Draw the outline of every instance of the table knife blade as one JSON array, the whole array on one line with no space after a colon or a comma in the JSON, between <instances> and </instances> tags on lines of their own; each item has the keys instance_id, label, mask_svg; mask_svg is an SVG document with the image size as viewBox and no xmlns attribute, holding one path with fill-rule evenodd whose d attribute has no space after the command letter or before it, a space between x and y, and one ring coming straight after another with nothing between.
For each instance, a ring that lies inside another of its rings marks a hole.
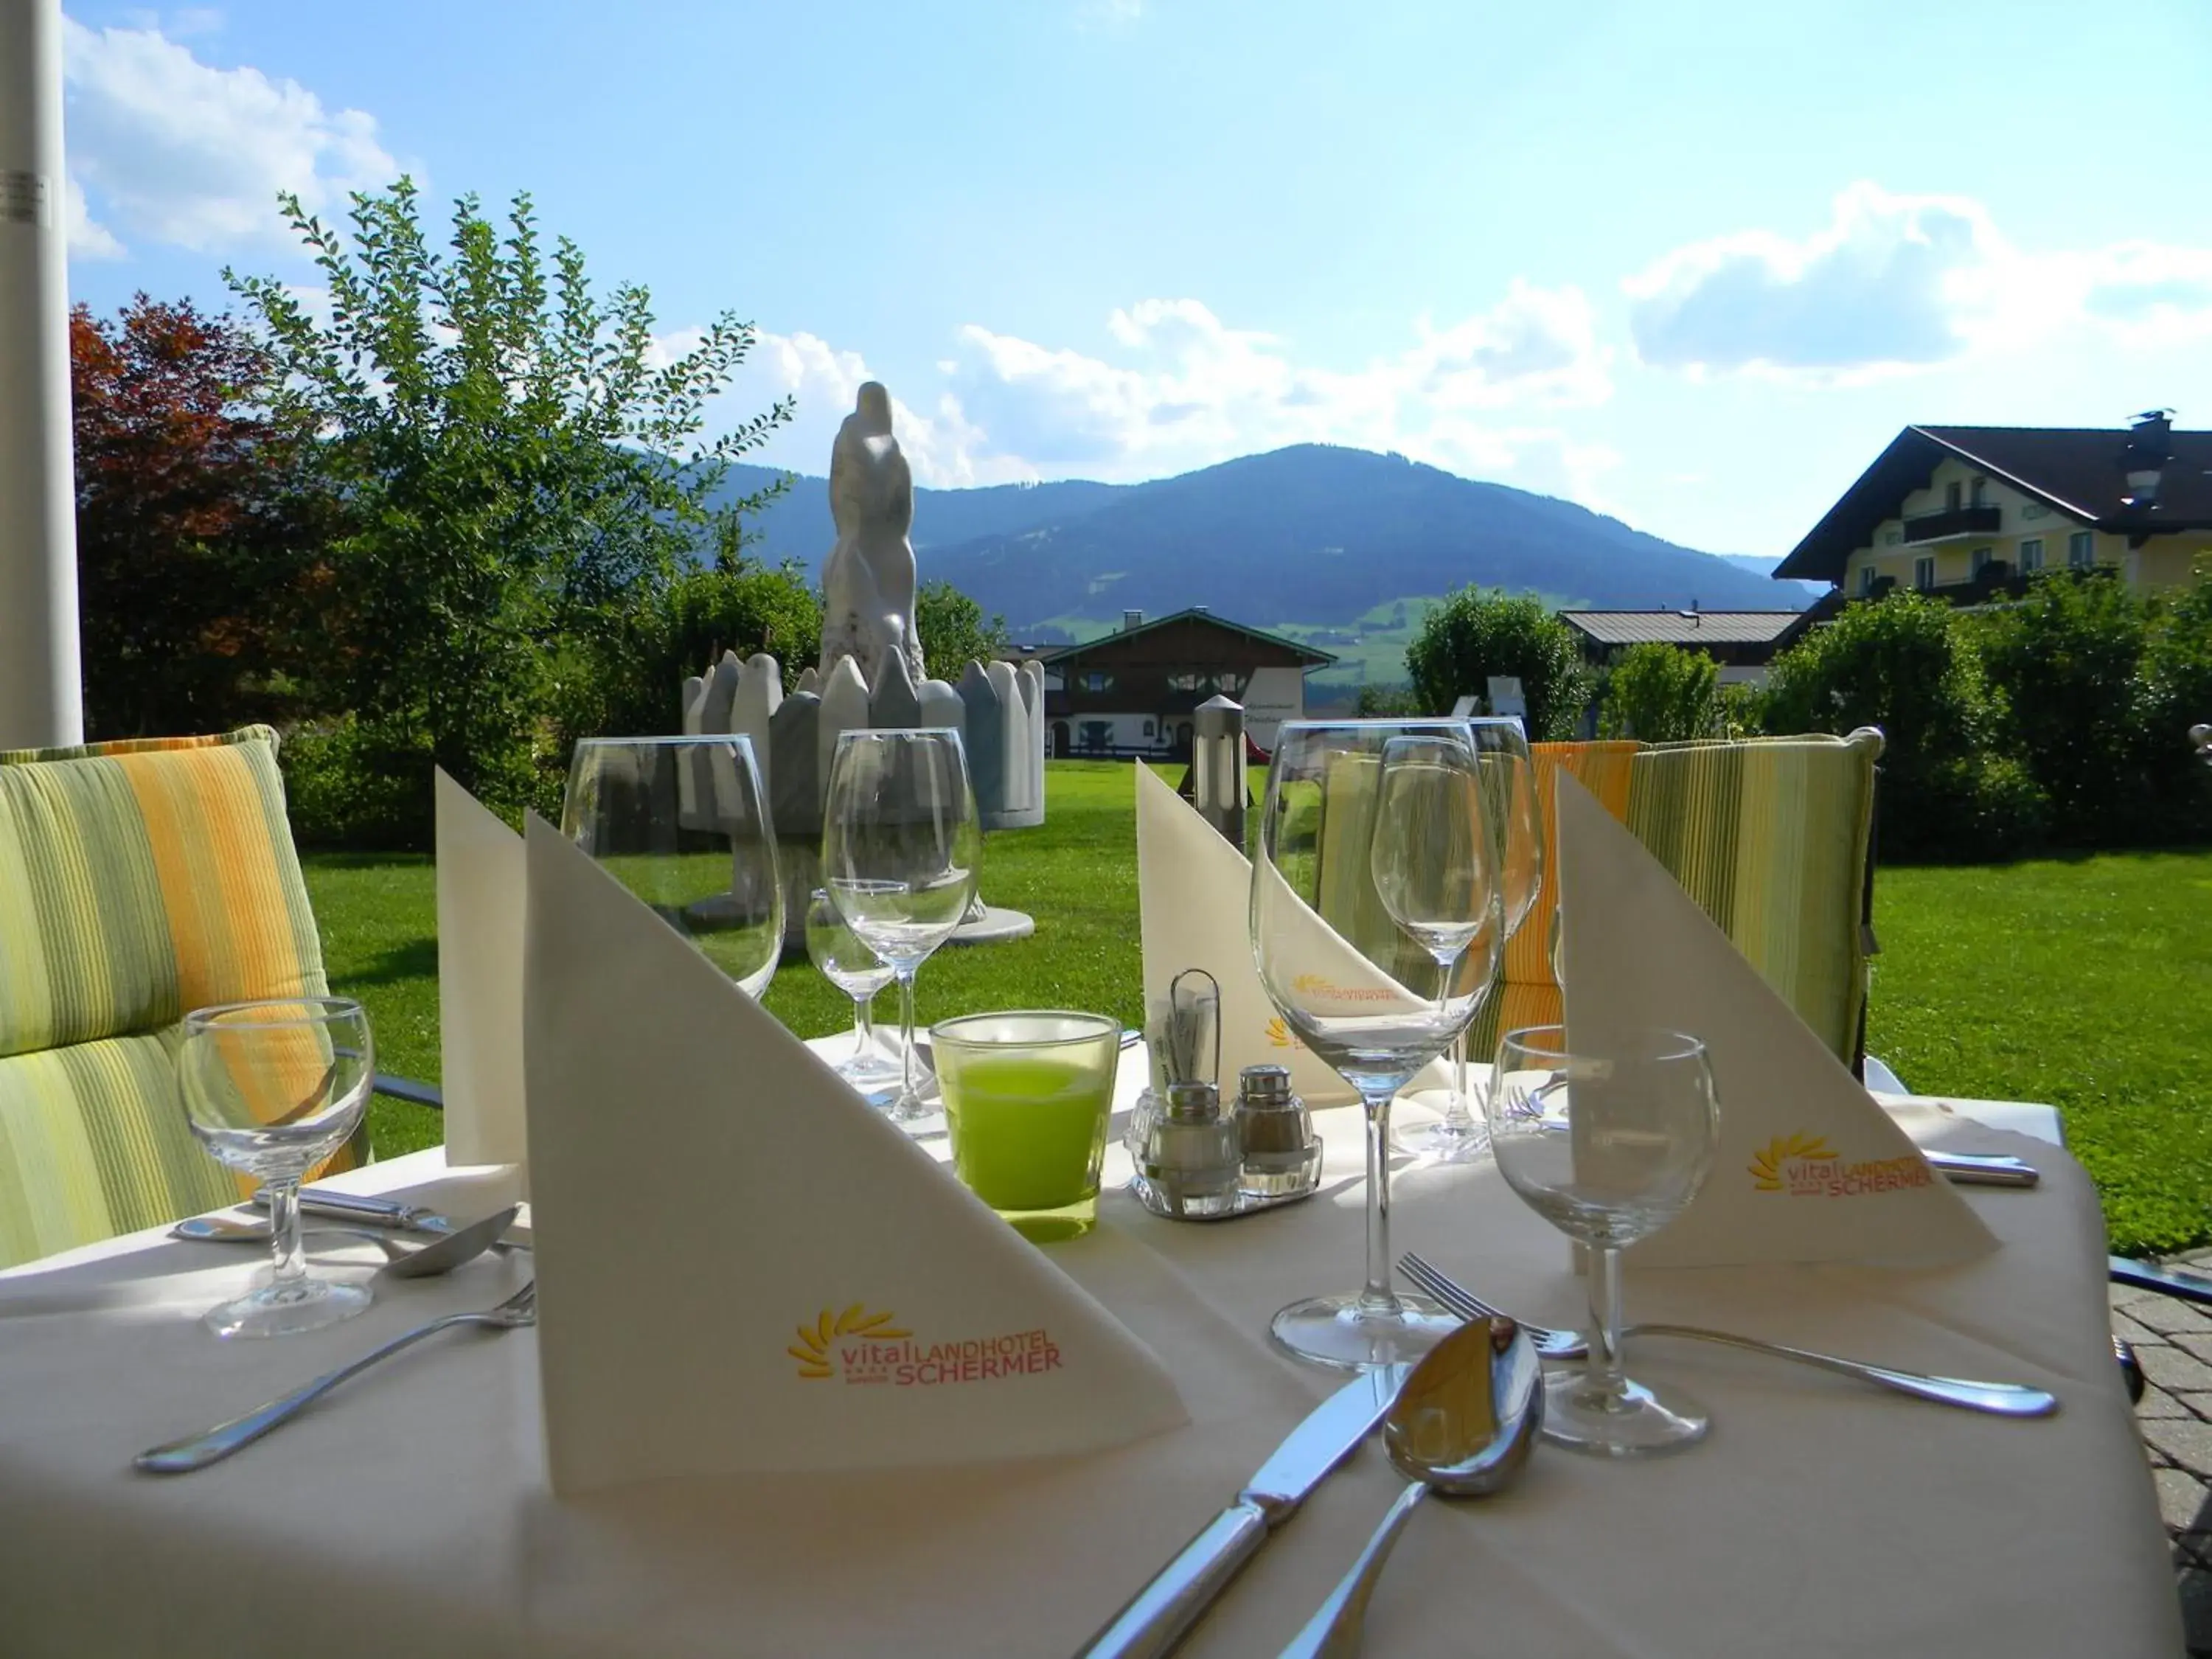
<instances>
[{"instance_id":1,"label":"table knife blade","mask_svg":"<svg viewBox=\"0 0 2212 1659\"><path fill-rule=\"evenodd\" d=\"M2014 1156L1926 1151L1924 1155L1932 1168L1954 1184L1994 1186L2026 1188L2037 1186L2040 1176L2033 1164Z\"/></svg>"},{"instance_id":2,"label":"table knife blade","mask_svg":"<svg viewBox=\"0 0 2212 1659\"><path fill-rule=\"evenodd\" d=\"M1311 1492L1374 1430L1395 1399L1411 1367L1401 1364L1364 1374L1346 1383L1314 1409L1264 1462L1235 1499L1118 1612L1080 1651L1079 1659L1154 1659L1170 1651L1271 1533L1291 1516Z\"/></svg>"},{"instance_id":3,"label":"table knife blade","mask_svg":"<svg viewBox=\"0 0 2212 1659\"><path fill-rule=\"evenodd\" d=\"M303 1188L298 1197L302 1212L347 1218L362 1225L384 1227L404 1231L443 1234L454 1231L454 1221L427 1208L386 1198ZM258 1192L252 1202L258 1207L265 1207L264 1197Z\"/></svg>"}]
</instances>

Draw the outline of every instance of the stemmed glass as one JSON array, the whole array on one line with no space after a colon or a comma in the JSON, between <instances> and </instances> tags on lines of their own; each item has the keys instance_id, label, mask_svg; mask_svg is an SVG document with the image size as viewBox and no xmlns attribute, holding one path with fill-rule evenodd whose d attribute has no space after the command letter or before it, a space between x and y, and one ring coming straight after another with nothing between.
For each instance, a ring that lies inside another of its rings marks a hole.
<instances>
[{"instance_id":1,"label":"stemmed glass","mask_svg":"<svg viewBox=\"0 0 2212 1659\"><path fill-rule=\"evenodd\" d=\"M1484 717L1467 720L1476 753L1486 814L1491 824L1503 915L1496 955L1488 963L1490 977L1478 988L1479 998L1494 992L1497 967L1539 897L1545 861L1545 832L1530 750L1522 722L1516 717ZM1453 1082L1442 1119L1402 1128L1395 1137L1398 1147L1438 1163L1463 1163L1478 1159L1488 1148L1488 1133L1471 1106L1467 1033L1463 1030L1452 1044ZM1484 964L1479 957L1468 964L1479 970Z\"/></svg>"},{"instance_id":2,"label":"stemmed glass","mask_svg":"<svg viewBox=\"0 0 2212 1659\"><path fill-rule=\"evenodd\" d=\"M337 1151L358 1124L370 1094L375 1064L368 1014L356 1000L325 997L248 1001L195 1010L185 1017L178 1060L180 1092L191 1131L218 1163L259 1178L270 1221L272 1272L268 1281L246 1295L209 1310L203 1322L219 1336L258 1338L313 1331L354 1316L369 1306L372 1293L363 1285L316 1278L307 1272L298 1207L298 1189L306 1172Z\"/></svg>"},{"instance_id":3,"label":"stemmed glass","mask_svg":"<svg viewBox=\"0 0 2212 1659\"><path fill-rule=\"evenodd\" d=\"M1502 1039L1485 1106L1498 1166L1517 1194L1557 1228L1589 1248L1589 1295L1592 1320L1587 1370L1547 1376L1544 1437L1575 1449L1617 1458L1642 1455L1689 1443L1705 1433L1708 1419L1694 1404L1671 1391L1629 1380L1621 1365L1620 1255L1626 1247L1659 1231L1689 1206L1712 1166L1717 1141L1719 1114L1705 1045L1683 1033L1647 1030L1601 1030L1570 1051L1565 1028L1551 1024L1515 1030Z\"/></svg>"},{"instance_id":4,"label":"stemmed glass","mask_svg":"<svg viewBox=\"0 0 2212 1659\"><path fill-rule=\"evenodd\" d=\"M561 830L752 997L763 995L775 974L784 940L785 915L774 834L750 738L742 733L709 736L586 738L576 744L562 805Z\"/></svg>"},{"instance_id":5,"label":"stemmed glass","mask_svg":"<svg viewBox=\"0 0 2212 1659\"><path fill-rule=\"evenodd\" d=\"M960 735L951 728L855 728L841 733L832 762L825 809L821 861L824 890L853 933L892 968L901 990L901 1085L888 1115L906 1122L932 1115L915 1086L915 980L920 966L961 924L975 890L981 849L979 817Z\"/></svg>"},{"instance_id":6,"label":"stemmed glass","mask_svg":"<svg viewBox=\"0 0 2212 1659\"><path fill-rule=\"evenodd\" d=\"M1273 1003L1297 1036L1360 1092L1367 1118L1367 1255L1365 1287L1356 1295L1312 1297L1280 1310L1270 1326L1274 1340L1297 1357L1341 1369L1369 1369L1416 1358L1457 1322L1431 1302L1393 1293L1388 1224L1389 1115L1393 1095L1467 1026L1479 1001L1470 975L1453 972L1462 954L1496 931L1497 896L1473 752L1463 720L1285 722L1272 761L1253 870L1250 924L1255 964Z\"/></svg>"},{"instance_id":7,"label":"stemmed glass","mask_svg":"<svg viewBox=\"0 0 2212 1659\"><path fill-rule=\"evenodd\" d=\"M813 965L854 1002L853 1053L836 1064L836 1073L864 1096L886 1087L900 1078L899 1068L877 1044L872 1007L876 994L895 977L892 968L849 928L825 890L817 889L811 893L805 921L806 944Z\"/></svg>"}]
</instances>

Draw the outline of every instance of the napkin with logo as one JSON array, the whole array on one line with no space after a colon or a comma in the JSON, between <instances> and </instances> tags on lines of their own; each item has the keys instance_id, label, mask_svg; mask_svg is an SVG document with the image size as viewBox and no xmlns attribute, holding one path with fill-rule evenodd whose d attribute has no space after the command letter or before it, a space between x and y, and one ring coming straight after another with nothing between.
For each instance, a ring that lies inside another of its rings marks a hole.
<instances>
[{"instance_id":1,"label":"napkin with logo","mask_svg":"<svg viewBox=\"0 0 2212 1659\"><path fill-rule=\"evenodd\" d=\"M1628 1254L1636 1265L1698 1266L1772 1262L1851 1261L1930 1265L1967 1261L1996 1249L1996 1241L1966 1202L1930 1170L1908 1137L1656 860L1581 784L1562 772L1555 796L1563 915L1565 1013L1570 1048L1602 1045L1607 1031L1640 1027L1686 1031L1706 1043L1719 1102L1721 1127L1717 1159L1703 1189L1683 1214Z\"/></svg>"},{"instance_id":2,"label":"napkin with logo","mask_svg":"<svg viewBox=\"0 0 2212 1659\"><path fill-rule=\"evenodd\" d=\"M526 1150L523 1052L523 954L527 863L522 839L440 768L434 775L441 1074L447 1157L453 1164L526 1164Z\"/></svg>"},{"instance_id":3,"label":"napkin with logo","mask_svg":"<svg viewBox=\"0 0 2212 1659\"><path fill-rule=\"evenodd\" d=\"M1182 1425L1188 1418L1170 1375L1147 1346L848 1087L803 1044L573 844L535 817L526 829L529 915L525 968L526 1088L540 1315L539 1360L550 1484L564 1494L665 1476L954 1463L1104 1449Z\"/></svg>"},{"instance_id":4,"label":"napkin with logo","mask_svg":"<svg viewBox=\"0 0 2212 1659\"><path fill-rule=\"evenodd\" d=\"M1358 1097L1341 1077L1307 1048L1278 1014L1255 965L1250 939L1251 863L1141 761L1135 763L1141 954L1146 1006L1166 998L1173 975L1187 967L1202 968L1220 984L1221 1079L1232 1092L1242 1067L1261 1063L1286 1066L1295 1090L1314 1106L1352 1103ZM1347 943L1332 933L1316 946L1316 960L1337 959L1332 979L1364 992L1401 991ZM1443 1067L1431 1066L1410 1087L1447 1086ZM1327 933L1327 924L1315 915L1313 926Z\"/></svg>"}]
</instances>

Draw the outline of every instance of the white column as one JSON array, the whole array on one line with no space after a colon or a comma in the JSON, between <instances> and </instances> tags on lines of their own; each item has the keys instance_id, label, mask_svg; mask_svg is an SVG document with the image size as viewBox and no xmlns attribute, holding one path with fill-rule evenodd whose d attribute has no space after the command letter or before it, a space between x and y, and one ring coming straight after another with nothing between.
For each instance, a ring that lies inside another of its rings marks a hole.
<instances>
[{"instance_id":1,"label":"white column","mask_svg":"<svg viewBox=\"0 0 2212 1659\"><path fill-rule=\"evenodd\" d=\"M82 740L70 380L60 0L0 0L0 748L76 744Z\"/></svg>"}]
</instances>

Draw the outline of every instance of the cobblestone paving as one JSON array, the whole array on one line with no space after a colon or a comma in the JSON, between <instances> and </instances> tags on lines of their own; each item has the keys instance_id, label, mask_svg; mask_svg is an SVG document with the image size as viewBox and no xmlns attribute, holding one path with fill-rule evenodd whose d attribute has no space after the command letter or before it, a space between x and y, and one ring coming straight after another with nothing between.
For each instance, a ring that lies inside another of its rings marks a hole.
<instances>
[{"instance_id":1,"label":"cobblestone paving","mask_svg":"<svg viewBox=\"0 0 2212 1659\"><path fill-rule=\"evenodd\" d=\"M2126 1289L2112 1286L2113 1330L2134 1344L2148 1383L2136 1413L2168 1530L2191 1659L2212 1659L2212 1312L2148 1291ZM2212 1272L2212 1252L2184 1261L2197 1272Z\"/></svg>"}]
</instances>

